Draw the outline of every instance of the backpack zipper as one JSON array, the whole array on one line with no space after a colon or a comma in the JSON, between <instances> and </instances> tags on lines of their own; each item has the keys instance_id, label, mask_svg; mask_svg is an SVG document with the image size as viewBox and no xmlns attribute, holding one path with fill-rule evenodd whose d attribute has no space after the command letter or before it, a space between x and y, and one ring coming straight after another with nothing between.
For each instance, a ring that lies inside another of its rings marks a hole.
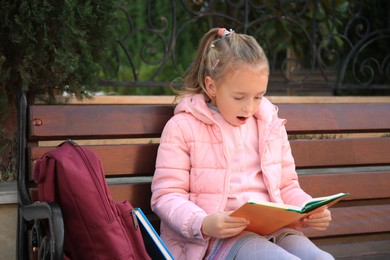
<instances>
[{"instance_id":1,"label":"backpack zipper","mask_svg":"<svg viewBox=\"0 0 390 260\"><path fill-rule=\"evenodd\" d=\"M105 211L110 222L114 221L113 220L113 216L110 214L110 207L106 201L103 197L103 193L105 193L102 188L97 181L97 177L98 177L94 169L91 164L91 163L87 158L86 154L85 153L79 145L73 141L70 141L70 142L72 146L80 156L83 160L86 167L88 168L89 172L93 172L96 178L92 178L96 187L99 191L100 192L98 192L103 205L104 205Z\"/></svg>"},{"instance_id":2,"label":"backpack zipper","mask_svg":"<svg viewBox=\"0 0 390 260\"><path fill-rule=\"evenodd\" d=\"M134 209L133 208L130 212L130 213L132 216L133 220L134 228L137 230L139 226L138 220Z\"/></svg>"}]
</instances>

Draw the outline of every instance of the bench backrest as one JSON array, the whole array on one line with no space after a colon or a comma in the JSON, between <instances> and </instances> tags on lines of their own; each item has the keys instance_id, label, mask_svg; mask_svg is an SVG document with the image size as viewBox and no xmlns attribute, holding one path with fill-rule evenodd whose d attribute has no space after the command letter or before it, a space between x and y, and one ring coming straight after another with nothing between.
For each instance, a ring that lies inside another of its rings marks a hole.
<instances>
[{"instance_id":1,"label":"bench backrest","mask_svg":"<svg viewBox=\"0 0 390 260\"><path fill-rule=\"evenodd\" d=\"M378 234L390 231L390 109L390 102L369 104L278 104L280 117L288 120L286 127L291 139L291 144L302 186L308 193L316 197L341 192L350 192L349 196L332 208L333 218L332 226L325 232L309 232L308 235L314 238L355 234ZM153 216L150 207L150 182L153 175L159 137L167 120L173 115L174 105L112 105L32 105L27 110L27 161L26 191L32 199L36 199L36 191L32 182L32 174L33 162L65 139L71 139L94 150L101 158L113 198L117 200L127 199L136 207L141 207L156 225L158 220Z\"/></svg>"}]
</instances>

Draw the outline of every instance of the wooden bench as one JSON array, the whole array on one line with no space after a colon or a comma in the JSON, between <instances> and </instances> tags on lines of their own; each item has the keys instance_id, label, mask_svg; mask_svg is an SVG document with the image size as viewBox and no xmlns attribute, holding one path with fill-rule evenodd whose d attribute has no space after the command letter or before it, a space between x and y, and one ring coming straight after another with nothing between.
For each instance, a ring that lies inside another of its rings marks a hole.
<instances>
[{"instance_id":1,"label":"wooden bench","mask_svg":"<svg viewBox=\"0 0 390 260\"><path fill-rule=\"evenodd\" d=\"M287 126L302 188L315 197L328 195L340 192L350 192L349 196L331 208L333 220L328 230L324 232L307 231L307 235L317 244L334 255L337 259L354 259L358 256L362 259L372 257L390 257L390 102L367 104L279 104L279 116L288 120ZM101 158L110 190L114 200L128 199L134 207L141 207L158 230L160 222L150 209L150 184L153 174L159 137L166 122L173 114L174 105L132 104L103 104L37 105L27 106L25 96L21 95L17 105L19 114L18 190L20 194L17 259L27 259L37 245L50 247L49 241L55 241L51 246L55 248L53 256L55 260L63 249L63 231L61 213L58 207L41 203L32 204L37 199L36 188L32 180L33 161L66 139L71 139L94 150ZM39 218L47 218L54 231L44 244L36 224Z\"/></svg>"}]
</instances>

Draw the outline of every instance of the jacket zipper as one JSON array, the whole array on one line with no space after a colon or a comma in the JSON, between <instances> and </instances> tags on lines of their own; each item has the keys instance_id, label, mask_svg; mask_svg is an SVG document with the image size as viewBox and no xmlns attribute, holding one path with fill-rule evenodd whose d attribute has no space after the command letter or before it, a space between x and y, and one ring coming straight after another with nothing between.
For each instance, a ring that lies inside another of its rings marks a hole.
<instances>
[{"instance_id":1,"label":"jacket zipper","mask_svg":"<svg viewBox=\"0 0 390 260\"><path fill-rule=\"evenodd\" d=\"M93 172L95 178L92 177L94 183L96 187L99 191L98 193L102 203L104 206L106 214L110 222L114 221L113 220L113 216L110 214L110 207L106 201L103 197L103 193L105 193L105 192L102 188L97 181L98 177L93 167L92 166L90 161L88 160L86 155L80 146L77 145L74 141L70 141L73 147L83 160L85 165L90 173Z\"/></svg>"},{"instance_id":2,"label":"jacket zipper","mask_svg":"<svg viewBox=\"0 0 390 260\"><path fill-rule=\"evenodd\" d=\"M224 182L224 188L223 197L221 203L219 207L219 211L224 211L225 208L227 203L228 191L231 174L231 168L230 155L229 151L226 147L225 134L224 136L222 128L216 121L215 123L219 128L219 132L220 130L223 146L223 151L226 162L227 163L226 174Z\"/></svg>"},{"instance_id":3,"label":"jacket zipper","mask_svg":"<svg viewBox=\"0 0 390 260\"><path fill-rule=\"evenodd\" d=\"M265 141L260 160L260 164L263 176L263 180L268 192L271 202L276 202L275 196L271 186L270 179L267 171L264 170L264 162L263 164L264 156L265 152L267 148L266 141ZM274 127L269 124L267 124L267 134L268 134L265 138L264 136L264 140L267 140L270 133L269 134L271 126L272 127ZM259 151L260 153L260 150Z\"/></svg>"}]
</instances>

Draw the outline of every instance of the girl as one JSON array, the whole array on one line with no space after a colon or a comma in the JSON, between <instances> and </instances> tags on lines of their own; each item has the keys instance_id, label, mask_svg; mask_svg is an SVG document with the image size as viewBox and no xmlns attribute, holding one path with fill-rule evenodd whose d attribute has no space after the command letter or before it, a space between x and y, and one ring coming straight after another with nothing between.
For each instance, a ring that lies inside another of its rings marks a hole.
<instances>
[{"instance_id":1,"label":"girl","mask_svg":"<svg viewBox=\"0 0 390 260\"><path fill-rule=\"evenodd\" d=\"M268 61L262 49L253 37L224 29L213 28L201 40L198 52L185 78L185 86L178 96L180 102L175 109L175 115L167 122L161 138L152 185L152 193L151 205L153 210L161 219L161 236L176 259L334 259L331 255L319 249L299 231L292 227L283 228L268 236L261 236L250 232L244 231L248 223L246 219L228 216L230 212L236 209L250 199L269 201L294 205L299 205L311 197L300 188L290 147L284 125L286 121L277 117L277 108L264 98L267 88L269 73ZM320 230L326 229L331 219L330 211L325 209L294 225L302 225Z\"/></svg>"}]
</instances>

